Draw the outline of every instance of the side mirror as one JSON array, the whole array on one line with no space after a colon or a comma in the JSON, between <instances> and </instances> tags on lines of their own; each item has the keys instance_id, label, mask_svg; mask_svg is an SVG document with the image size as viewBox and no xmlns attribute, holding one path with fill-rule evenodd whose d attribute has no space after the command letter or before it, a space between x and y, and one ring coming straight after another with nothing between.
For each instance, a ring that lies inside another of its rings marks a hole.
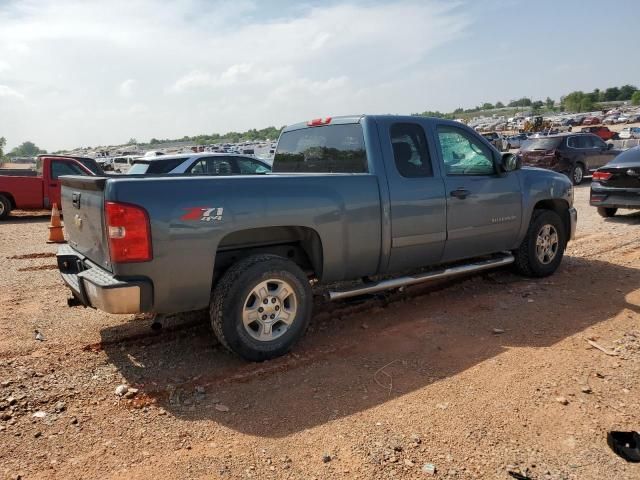
<instances>
[{"instance_id":1,"label":"side mirror","mask_svg":"<svg viewBox=\"0 0 640 480\"><path fill-rule=\"evenodd\" d=\"M520 158L512 153L503 153L501 157L500 167L503 172L509 172L517 170L521 168L521 162Z\"/></svg>"},{"instance_id":2,"label":"side mirror","mask_svg":"<svg viewBox=\"0 0 640 480\"><path fill-rule=\"evenodd\" d=\"M607 146L607 150L611 150L612 149L614 145L612 143L608 143Z\"/></svg>"}]
</instances>

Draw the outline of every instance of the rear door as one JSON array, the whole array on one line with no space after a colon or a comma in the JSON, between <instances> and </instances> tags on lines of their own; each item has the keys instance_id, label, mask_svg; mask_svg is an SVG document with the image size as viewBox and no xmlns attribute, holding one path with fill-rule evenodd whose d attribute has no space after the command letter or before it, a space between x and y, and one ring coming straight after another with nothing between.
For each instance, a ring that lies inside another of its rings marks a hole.
<instances>
[{"instance_id":1,"label":"rear door","mask_svg":"<svg viewBox=\"0 0 640 480\"><path fill-rule=\"evenodd\" d=\"M392 241L388 267L388 271L398 271L441 262L446 238L446 206L444 185L438 166L434 165L435 149L427 141L427 136L422 122L400 121L381 119L379 123L390 198Z\"/></svg>"},{"instance_id":2,"label":"rear door","mask_svg":"<svg viewBox=\"0 0 640 480\"><path fill-rule=\"evenodd\" d=\"M521 190L518 171L498 176L494 159L499 154L489 147L471 130L446 123L437 123L436 136L444 177L447 211L447 238L443 257L443 261L452 261L512 249L519 231L522 217Z\"/></svg>"}]
</instances>

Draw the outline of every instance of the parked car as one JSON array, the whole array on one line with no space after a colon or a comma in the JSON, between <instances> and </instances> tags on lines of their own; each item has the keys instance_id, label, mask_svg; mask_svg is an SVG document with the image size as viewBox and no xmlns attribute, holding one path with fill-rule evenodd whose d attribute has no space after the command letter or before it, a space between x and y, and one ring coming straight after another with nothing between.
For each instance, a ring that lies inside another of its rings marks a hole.
<instances>
[{"instance_id":1,"label":"parked car","mask_svg":"<svg viewBox=\"0 0 640 480\"><path fill-rule=\"evenodd\" d=\"M37 170L29 169L0 169L0 220L5 219L14 209L27 210L38 210L51 208L53 204L61 205L61 196L60 177L64 175L72 175L93 176L94 172L86 165L92 165L92 159L84 159L49 155L51 156L38 156Z\"/></svg>"},{"instance_id":2,"label":"parked car","mask_svg":"<svg viewBox=\"0 0 640 480\"><path fill-rule=\"evenodd\" d=\"M601 119L599 117L595 116L586 116L582 122L582 125L597 125L601 123Z\"/></svg>"},{"instance_id":3,"label":"parked car","mask_svg":"<svg viewBox=\"0 0 640 480\"><path fill-rule=\"evenodd\" d=\"M563 174L536 169L521 169L514 154L501 154L481 136L462 124L442 119L384 115L317 119L284 128L274 157L273 174L219 178L214 176L102 177L66 177L63 181L63 212L66 218L79 218L66 226L69 243L58 251L57 260L61 275L74 296L68 303L89 306L113 313L172 313L209 308L212 329L225 347L248 360L259 361L285 354L301 336L309 323L313 301L311 285L350 281L349 286L325 288L326 298L335 300L509 264L526 276L541 277L554 273L561 261L566 243L573 237L576 221L572 185ZM430 267L428 271L398 277L399 273L422 267Z\"/></svg>"},{"instance_id":4,"label":"parked car","mask_svg":"<svg viewBox=\"0 0 640 480\"><path fill-rule=\"evenodd\" d=\"M519 155L524 165L545 168L566 174L570 178L574 185L579 185L588 174L609 162L620 152L612 149L613 145L605 143L600 137L590 133L565 134L567 133L532 139L520 150Z\"/></svg>"},{"instance_id":5,"label":"parked car","mask_svg":"<svg viewBox=\"0 0 640 480\"><path fill-rule=\"evenodd\" d=\"M614 124L619 123L617 114L605 117L602 121L602 124L609 124L613 125Z\"/></svg>"},{"instance_id":6,"label":"parked car","mask_svg":"<svg viewBox=\"0 0 640 480\"><path fill-rule=\"evenodd\" d=\"M625 127L620 131L618 135L620 139L640 139L640 127Z\"/></svg>"},{"instance_id":7,"label":"parked car","mask_svg":"<svg viewBox=\"0 0 640 480\"><path fill-rule=\"evenodd\" d=\"M499 133L495 132L491 132L487 133L482 134L485 139L500 151L504 150L503 138L502 137Z\"/></svg>"},{"instance_id":8,"label":"parked car","mask_svg":"<svg viewBox=\"0 0 640 480\"><path fill-rule=\"evenodd\" d=\"M519 133L521 134L510 136L505 138L504 143L506 143L506 148L507 150L515 148L520 148L524 141L528 140L528 137L526 133Z\"/></svg>"},{"instance_id":9,"label":"parked car","mask_svg":"<svg viewBox=\"0 0 640 480\"><path fill-rule=\"evenodd\" d=\"M618 135L617 132L611 131L608 127L604 126L590 126L581 128L581 132L586 133L591 133L598 136L603 140L606 141L617 138Z\"/></svg>"},{"instance_id":10,"label":"parked car","mask_svg":"<svg viewBox=\"0 0 640 480\"><path fill-rule=\"evenodd\" d=\"M151 159L137 159L126 174L131 175L185 174L197 175L238 175L261 174L270 172L271 168L267 163L252 157L233 154L202 153L194 154L166 155Z\"/></svg>"},{"instance_id":11,"label":"parked car","mask_svg":"<svg viewBox=\"0 0 640 480\"><path fill-rule=\"evenodd\" d=\"M604 217L613 217L619 208L631 209L640 209L640 147L634 147L621 153L610 162L595 172L591 186L590 199L590 204L597 207L599 214Z\"/></svg>"}]
</instances>

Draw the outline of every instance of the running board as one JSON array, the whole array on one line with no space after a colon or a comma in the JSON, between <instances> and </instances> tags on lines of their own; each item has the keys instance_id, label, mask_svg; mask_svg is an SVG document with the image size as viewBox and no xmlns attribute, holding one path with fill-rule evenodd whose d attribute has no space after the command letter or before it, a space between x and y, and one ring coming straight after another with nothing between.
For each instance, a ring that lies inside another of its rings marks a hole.
<instances>
[{"instance_id":1,"label":"running board","mask_svg":"<svg viewBox=\"0 0 640 480\"><path fill-rule=\"evenodd\" d=\"M484 260L464 265L455 266L436 271L414 276L406 276L388 280L385 280L349 290L343 291L331 291L327 293L328 299L332 301L381 291L391 289L417 284L432 280L446 278L458 275L476 272L497 267L508 265L514 262L514 257L510 254L506 254L500 257Z\"/></svg>"}]
</instances>

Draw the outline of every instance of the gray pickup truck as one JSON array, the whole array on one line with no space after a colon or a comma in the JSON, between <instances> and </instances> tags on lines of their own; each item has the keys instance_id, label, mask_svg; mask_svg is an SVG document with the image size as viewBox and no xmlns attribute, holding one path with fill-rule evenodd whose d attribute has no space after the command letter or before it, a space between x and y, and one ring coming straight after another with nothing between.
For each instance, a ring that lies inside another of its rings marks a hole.
<instances>
[{"instance_id":1,"label":"gray pickup truck","mask_svg":"<svg viewBox=\"0 0 640 480\"><path fill-rule=\"evenodd\" d=\"M325 289L324 295L331 300L405 286L424 281L511 264L524 275L541 277L552 274L560 263L567 243L574 235L577 214L573 206L573 188L566 176L537 168L521 168L515 155L498 153L483 137L460 123L433 118L367 115L317 119L283 129L274 156L273 173L257 176L169 176L148 178L71 176L63 178L62 206L69 243L60 249L57 256L61 276L74 294L68 304L89 306L111 313L147 312L165 314L209 308L212 328L223 345L246 359L258 361L282 355L301 337L310 321L312 306L312 285L348 281L349 287Z\"/></svg>"}]
</instances>

